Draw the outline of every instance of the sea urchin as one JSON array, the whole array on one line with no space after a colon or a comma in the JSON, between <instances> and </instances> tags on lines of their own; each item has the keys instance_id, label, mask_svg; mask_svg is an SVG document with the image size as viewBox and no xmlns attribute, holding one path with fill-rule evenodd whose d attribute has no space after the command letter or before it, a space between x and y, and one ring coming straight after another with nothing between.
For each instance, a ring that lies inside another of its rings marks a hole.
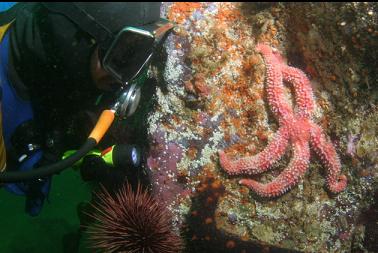
<instances>
[{"instance_id":1,"label":"sea urchin","mask_svg":"<svg viewBox=\"0 0 378 253\"><path fill-rule=\"evenodd\" d=\"M97 200L93 206L96 211L92 214L88 214L95 220L88 230L90 243L92 248L106 252L155 253L167 253L180 252L181 248L181 242L179 237L172 231L171 222L171 217L163 206L158 203L150 194L139 185L135 193L129 184L125 183L121 189L113 197L104 187L101 192L96 193Z\"/></svg>"}]
</instances>

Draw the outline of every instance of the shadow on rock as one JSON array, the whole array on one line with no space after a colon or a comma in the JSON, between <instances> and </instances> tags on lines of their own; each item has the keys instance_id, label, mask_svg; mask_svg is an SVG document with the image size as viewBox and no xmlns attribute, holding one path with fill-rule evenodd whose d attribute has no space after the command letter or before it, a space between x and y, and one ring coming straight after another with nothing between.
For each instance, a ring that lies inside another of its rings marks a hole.
<instances>
[{"instance_id":1,"label":"shadow on rock","mask_svg":"<svg viewBox=\"0 0 378 253\"><path fill-rule=\"evenodd\" d=\"M201 182L197 189L197 194L192 198L193 203L192 207L187 218L186 228L183 235L186 239L186 252L207 253L215 252L220 253L243 253L262 252L266 253L271 252L281 253L286 252L294 252L281 249L276 249L250 242L244 241L239 238L224 233L217 229L215 219L216 219L215 214L219 198L225 193L225 189L220 180L210 176Z\"/></svg>"}]
</instances>

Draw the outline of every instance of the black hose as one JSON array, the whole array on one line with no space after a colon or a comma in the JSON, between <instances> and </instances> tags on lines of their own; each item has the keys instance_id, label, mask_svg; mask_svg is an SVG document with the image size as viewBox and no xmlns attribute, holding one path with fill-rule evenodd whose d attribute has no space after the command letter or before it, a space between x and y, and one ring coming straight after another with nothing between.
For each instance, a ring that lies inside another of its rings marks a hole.
<instances>
[{"instance_id":1,"label":"black hose","mask_svg":"<svg viewBox=\"0 0 378 253\"><path fill-rule=\"evenodd\" d=\"M11 183L36 179L41 178L52 175L58 173L67 168L71 166L85 155L97 145L95 138L88 138L86 142L82 145L80 149L70 156L56 163L44 166L27 171L6 171L0 174L0 183Z\"/></svg>"}]
</instances>

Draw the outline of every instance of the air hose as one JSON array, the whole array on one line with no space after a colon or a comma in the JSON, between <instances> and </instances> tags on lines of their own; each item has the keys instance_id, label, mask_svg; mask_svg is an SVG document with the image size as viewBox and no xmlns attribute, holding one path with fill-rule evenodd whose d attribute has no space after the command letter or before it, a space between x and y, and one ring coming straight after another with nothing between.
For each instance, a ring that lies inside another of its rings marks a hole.
<instances>
[{"instance_id":1,"label":"air hose","mask_svg":"<svg viewBox=\"0 0 378 253\"><path fill-rule=\"evenodd\" d=\"M44 166L27 171L6 171L0 174L0 183L9 183L32 180L45 177L54 174L58 173L65 169L70 167L84 156L98 144L109 128L114 120L115 116L115 110L104 110L98 120L94 128L90 134L86 142L74 153L70 156L56 163Z\"/></svg>"}]
</instances>

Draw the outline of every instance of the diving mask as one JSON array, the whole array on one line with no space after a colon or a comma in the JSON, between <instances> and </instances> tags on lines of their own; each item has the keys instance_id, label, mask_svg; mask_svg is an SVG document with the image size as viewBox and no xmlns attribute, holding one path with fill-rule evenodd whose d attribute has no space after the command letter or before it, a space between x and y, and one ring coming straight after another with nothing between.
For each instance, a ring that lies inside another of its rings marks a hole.
<instances>
[{"instance_id":1,"label":"diving mask","mask_svg":"<svg viewBox=\"0 0 378 253\"><path fill-rule=\"evenodd\" d=\"M113 107L117 115L121 118L126 118L134 113L138 105L141 96L140 89L147 78L147 73L150 62L153 55L156 50L161 44L167 32L173 28L173 25L166 20L160 19L159 21L142 28L128 27L121 30L112 44L105 54L103 61L103 68L107 71L122 84L119 91L120 95Z\"/></svg>"},{"instance_id":2,"label":"diving mask","mask_svg":"<svg viewBox=\"0 0 378 253\"><path fill-rule=\"evenodd\" d=\"M103 68L107 71L120 82L124 84L128 83L141 73L142 70L149 64L154 52L161 43L167 32L173 28L173 24L164 19L160 19L160 20L152 24L137 28L138 27L126 27L120 31L111 45L105 54L103 61Z\"/></svg>"}]
</instances>

